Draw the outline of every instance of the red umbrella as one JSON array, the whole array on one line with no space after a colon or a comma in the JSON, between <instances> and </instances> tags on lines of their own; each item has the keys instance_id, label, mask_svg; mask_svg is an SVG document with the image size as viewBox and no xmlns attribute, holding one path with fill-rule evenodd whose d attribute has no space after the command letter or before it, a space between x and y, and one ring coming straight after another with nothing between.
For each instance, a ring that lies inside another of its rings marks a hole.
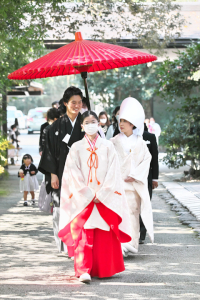
<instances>
[{"instance_id":1,"label":"red umbrella","mask_svg":"<svg viewBox=\"0 0 200 300\"><path fill-rule=\"evenodd\" d=\"M81 32L77 32L75 35L75 41L60 48L32 62L8 75L9 79L16 79L20 80L42 78L75 74L81 74L85 84L86 96L89 101L86 78L87 78L87 72L94 72L123 67L126 67L134 65L141 64L153 61L157 59L157 57L153 55L141 52L127 48L115 45L98 42L83 40Z\"/></svg>"}]
</instances>

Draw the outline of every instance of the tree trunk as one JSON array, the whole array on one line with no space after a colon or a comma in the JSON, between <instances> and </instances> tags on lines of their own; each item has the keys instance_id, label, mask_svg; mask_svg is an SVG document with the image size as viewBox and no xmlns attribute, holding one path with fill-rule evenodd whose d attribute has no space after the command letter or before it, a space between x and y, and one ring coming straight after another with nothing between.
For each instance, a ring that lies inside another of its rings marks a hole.
<instances>
[{"instance_id":1,"label":"tree trunk","mask_svg":"<svg viewBox=\"0 0 200 300\"><path fill-rule=\"evenodd\" d=\"M2 120L3 136L6 137L7 137L7 97L6 88L3 89L2 98Z\"/></svg>"},{"instance_id":2,"label":"tree trunk","mask_svg":"<svg viewBox=\"0 0 200 300\"><path fill-rule=\"evenodd\" d=\"M7 137L7 97L6 88L4 88L2 92L2 123L3 135L6 139ZM4 158L8 159L8 148L6 151L6 157ZM3 168L8 169L8 165L7 165Z\"/></svg>"},{"instance_id":3,"label":"tree trunk","mask_svg":"<svg viewBox=\"0 0 200 300\"><path fill-rule=\"evenodd\" d=\"M145 113L145 118L151 118L153 115L153 99L149 99L151 100L142 100L142 103L141 103L144 109Z\"/></svg>"}]
</instances>

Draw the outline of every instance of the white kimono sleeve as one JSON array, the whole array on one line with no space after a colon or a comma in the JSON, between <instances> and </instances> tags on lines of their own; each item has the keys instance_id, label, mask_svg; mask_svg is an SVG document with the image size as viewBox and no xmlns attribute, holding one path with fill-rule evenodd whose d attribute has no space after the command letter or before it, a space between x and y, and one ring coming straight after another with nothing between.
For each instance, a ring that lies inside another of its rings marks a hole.
<instances>
[{"instance_id":1,"label":"white kimono sleeve","mask_svg":"<svg viewBox=\"0 0 200 300\"><path fill-rule=\"evenodd\" d=\"M79 201L86 204L86 206L92 201L95 196L95 191L86 185L84 181L84 177L81 170L79 156L74 146L72 146L69 152L66 162L63 174L62 186L62 190L67 189L69 194L68 197L72 198L73 196L73 201L79 202Z\"/></svg>"},{"instance_id":2,"label":"white kimono sleeve","mask_svg":"<svg viewBox=\"0 0 200 300\"><path fill-rule=\"evenodd\" d=\"M149 172L150 165L151 159L151 155L144 141L143 142L143 147L142 152L143 154L143 158L139 164L140 165L135 166L135 160L131 161L131 168L129 176L135 179L135 180L144 184L147 184L147 179ZM136 159L137 161L137 156Z\"/></svg>"},{"instance_id":3,"label":"white kimono sleeve","mask_svg":"<svg viewBox=\"0 0 200 300\"><path fill-rule=\"evenodd\" d=\"M123 183L121 175L119 162L117 154L113 144L111 142L110 144L108 154L108 156L107 173L99 191L96 194L96 198L105 205L112 210L117 211L120 209L121 204L123 201L125 196L124 194ZM121 215L121 212L118 214Z\"/></svg>"}]
</instances>

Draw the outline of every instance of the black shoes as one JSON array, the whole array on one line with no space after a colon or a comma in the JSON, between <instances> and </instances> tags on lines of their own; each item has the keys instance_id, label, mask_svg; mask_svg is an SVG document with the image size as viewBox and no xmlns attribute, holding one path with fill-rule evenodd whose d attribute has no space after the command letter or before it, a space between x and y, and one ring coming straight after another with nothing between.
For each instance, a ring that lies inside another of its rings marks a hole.
<instances>
[{"instance_id":1,"label":"black shoes","mask_svg":"<svg viewBox=\"0 0 200 300\"><path fill-rule=\"evenodd\" d=\"M31 205L34 206L35 204L35 200L31 200ZM26 201L25 200L23 206L28 206L28 202Z\"/></svg>"},{"instance_id":2,"label":"black shoes","mask_svg":"<svg viewBox=\"0 0 200 300\"><path fill-rule=\"evenodd\" d=\"M144 244L144 241L146 240L139 239L139 244Z\"/></svg>"}]
</instances>

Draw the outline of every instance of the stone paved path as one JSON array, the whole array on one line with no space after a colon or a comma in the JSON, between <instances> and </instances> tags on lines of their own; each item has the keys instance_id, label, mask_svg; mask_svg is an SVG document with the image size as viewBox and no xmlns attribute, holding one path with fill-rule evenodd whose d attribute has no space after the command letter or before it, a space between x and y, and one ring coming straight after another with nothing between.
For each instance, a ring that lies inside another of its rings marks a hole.
<instances>
[{"instance_id":1,"label":"stone paved path","mask_svg":"<svg viewBox=\"0 0 200 300\"><path fill-rule=\"evenodd\" d=\"M200 183L187 183L167 182L162 182L162 183L171 194L186 208L195 216L198 221L200 221Z\"/></svg>"},{"instance_id":2,"label":"stone paved path","mask_svg":"<svg viewBox=\"0 0 200 300\"><path fill-rule=\"evenodd\" d=\"M152 203L154 212L155 240L154 245L150 244L148 237L145 245L141 245L138 254L125 259L126 271L111 278L107 278L100 280L95 277L90 285L81 284L74 276L72 261L64 257L57 256L52 229L52 217L40 212L38 208L22 207L21 195L18 191L18 182L15 175L11 175L9 181L3 185L10 189L10 195L0 198L0 299L16 299L30 300L34 299L47 300L58 300L66 299L75 300L79 299L84 300L92 299L105 300L110 299L119 300L126 299L151 300L166 299L195 300L200 299L200 240L189 227L182 225L177 218L176 213L170 210L170 206L162 199L160 195L170 196L161 184L158 189L153 195Z\"/></svg>"}]
</instances>

